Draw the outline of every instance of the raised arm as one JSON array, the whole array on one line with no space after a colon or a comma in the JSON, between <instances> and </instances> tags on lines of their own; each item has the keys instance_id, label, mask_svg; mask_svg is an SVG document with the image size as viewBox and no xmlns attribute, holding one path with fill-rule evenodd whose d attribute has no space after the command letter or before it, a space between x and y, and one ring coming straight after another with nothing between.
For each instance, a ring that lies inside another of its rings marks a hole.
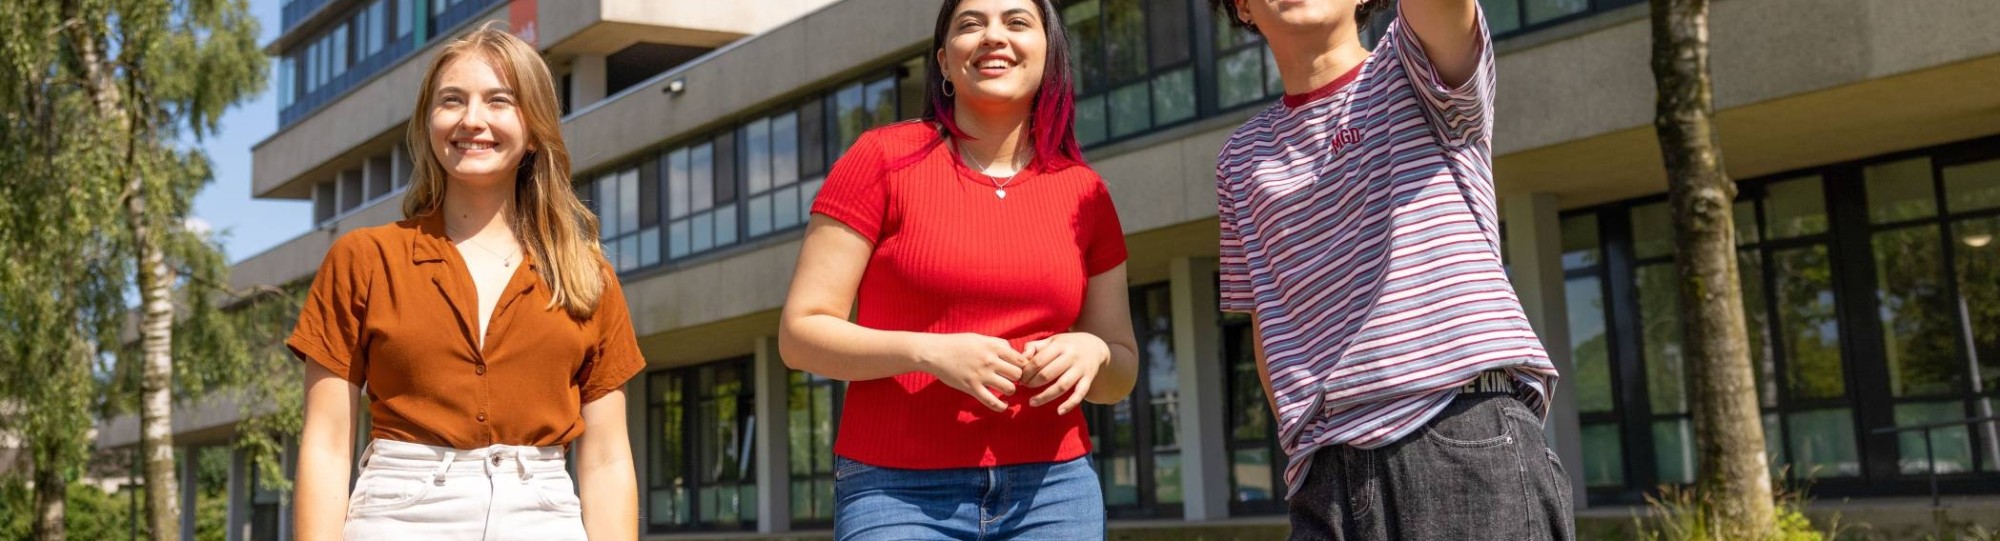
<instances>
[{"instance_id":1,"label":"raised arm","mask_svg":"<svg viewBox=\"0 0 2000 541\"><path fill-rule=\"evenodd\" d=\"M1452 88L1466 84L1477 70L1482 45L1478 25L1476 0L1400 0L1400 10L1406 26L1412 31L1444 83Z\"/></svg>"}]
</instances>

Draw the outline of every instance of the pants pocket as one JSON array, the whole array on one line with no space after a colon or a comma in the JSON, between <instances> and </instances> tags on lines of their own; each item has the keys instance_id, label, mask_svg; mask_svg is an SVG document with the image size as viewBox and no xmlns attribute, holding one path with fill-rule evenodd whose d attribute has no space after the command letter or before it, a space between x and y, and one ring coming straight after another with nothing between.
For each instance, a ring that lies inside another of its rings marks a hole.
<instances>
[{"instance_id":1,"label":"pants pocket","mask_svg":"<svg viewBox=\"0 0 2000 541\"><path fill-rule=\"evenodd\" d=\"M1379 511L1392 537L1413 540L1508 539L1542 539L1532 506L1535 480L1530 475L1541 476L1545 470L1539 465L1524 461L1523 426L1503 411L1502 402L1513 399L1501 397L1494 399L1463 399L1445 410L1424 429L1424 438L1411 438L1382 450L1379 464L1386 474L1374 482L1384 483ZM1355 492L1362 494L1375 492L1364 486ZM1539 452L1531 456L1537 461L1543 460ZM1357 467L1372 468L1379 466L1366 463Z\"/></svg>"},{"instance_id":2,"label":"pants pocket","mask_svg":"<svg viewBox=\"0 0 2000 541\"><path fill-rule=\"evenodd\" d=\"M434 486L429 477L414 473L366 469L358 479L356 488L350 496L348 514L349 518L391 512L411 507L423 499Z\"/></svg>"},{"instance_id":3,"label":"pants pocket","mask_svg":"<svg viewBox=\"0 0 2000 541\"><path fill-rule=\"evenodd\" d=\"M533 482L533 488L538 500L538 504L541 509L552 512L560 516L570 517L581 515L581 501L576 491L574 483L564 471L546 476L538 476Z\"/></svg>"}]
</instances>

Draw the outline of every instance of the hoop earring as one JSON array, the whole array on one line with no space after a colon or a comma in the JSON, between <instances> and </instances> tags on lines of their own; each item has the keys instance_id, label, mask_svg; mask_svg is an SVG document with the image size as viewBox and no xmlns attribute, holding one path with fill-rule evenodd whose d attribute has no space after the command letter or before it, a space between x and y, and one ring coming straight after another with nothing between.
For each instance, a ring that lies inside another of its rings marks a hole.
<instances>
[{"instance_id":1,"label":"hoop earring","mask_svg":"<svg viewBox=\"0 0 2000 541\"><path fill-rule=\"evenodd\" d=\"M953 97L955 94L955 86L948 80L942 81L943 95L947 97Z\"/></svg>"}]
</instances>

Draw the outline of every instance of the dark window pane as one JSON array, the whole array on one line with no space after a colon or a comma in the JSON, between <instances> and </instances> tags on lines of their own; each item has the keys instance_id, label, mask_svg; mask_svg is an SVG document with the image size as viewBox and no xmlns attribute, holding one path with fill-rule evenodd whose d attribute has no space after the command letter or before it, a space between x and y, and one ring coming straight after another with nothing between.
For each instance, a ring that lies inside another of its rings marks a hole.
<instances>
[{"instance_id":1,"label":"dark window pane","mask_svg":"<svg viewBox=\"0 0 2000 541\"><path fill-rule=\"evenodd\" d=\"M1829 226L1820 177L1813 176L1769 184L1766 188L1766 211L1772 238L1788 238L1825 232Z\"/></svg>"},{"instance_id":2,"label":"dark window pane","mask_svg":"<svg viewBox=\"0 0 2000 541\"><path fill-rule=\"evenodd\" d=\"M1764 285L1764 266L1762 256L1755 250L1741 250L1739 254L1739 271L1741 294L1744 307L1746 332L1755 383L1761 407L1775 407L1778 395L1776 391L1777 377L1775 346L1777 342L1771 337L1772 329Z\"/></svg>"},{"instance_id":3,"label":"dark window pane","mask_svg":"<svg viewBox=\"0 0 2000 541\"><path fill-rule=\"evenodd\" d=\"M1640 316L1648 392L1652 412L1656 414L1686 412L1685 375L1682 355L1676 271L1672 264L1655 264L1639 267L1636 272L1640 301Z\"/></svg>"},{"instance_id":4,"label":"dark window pane","mask_svg":"<svg viewBox=\"0 0 2000 541\"><path fill-rule=\"evenodd\" d=\"M660 206L659 202L661 173L658 160L654 159L641 160L639 168L637 194L637 198L639 227L650 227L658 224L660 220Z\"/></svg>"},{"instance_id":5,"label":"dark window pane","mask_svg":"<svg viewBox=\"0 0 2000 541\"><path fill-rule=\"evenodd\" d=\"M1107 96L1100 95L1091 98L1079 99L1076 103L1076 110L1075 131L1080 145L1088 146L1108 139L1106 120L1106 106Z\"/></svg>"},{"instance_id":6,"label":"dark window pane","mask_svg":"<svg viewBox=\"0 0 2000 541\"><path fill-rule=\"evenodd\" d=\"M1479 0L1486 17L1490 33L1496 35L1504 33L1520 28L1520 0Z\"/></svg>"},{"instance_id":7,"label":"dark window pane","mask_svg":"<svg viewBox=\"0 0 2000 541\"><path fill-rule=\"evenodd\" d=\"M1756 205L1754 201L1748 200L1739 200L1733 206L1733 224L1736 234L1736 241L1739 246L1760 241L1760 230L1756 215Z\"/></svg>"},{"instance_id":8,"label":"dark window pane","mask_svg":"<svg viewBox=\"0 0 2000 541\"><path fill-rule=\"evenodd\" d=\"M1860 466L1851 411L1843 408L1795 413L1787 416L1790 428L1788 432L1792 453L1792 474L1801 479L1859 476Z\"/></svg>"},{"instance_id":9,"label":"dark window pane","mask_svg":"<svg viewBox=\"0 0 2000 541\"><path fill-rule=\"evenodd\" d=\"M926 78L927 56L920 55L909 59L898 68L898 120L919 118L928 110Z\"/></svg>"},{"instance_id":10,"label":"dark window pane","mask_svg":"<svg viewBox=\"0 0 2000 541\"><path fill-rule=\"evenodd\" d=\"M714 204L719 207L732 203L736 200L738 177L737 139L729 134L724 134L713 139L712 146L713 181L712 195Z\"/></svg>"},{"instance_id":11,"label":"dark window pane","mask_svg":"<svg viewBox=\"0 0 2000 541\"><path fill-rule=\"evenodd\" d=\"M814 175L825 170L826 164L826 152L824 106L822 101L814 100L798 108L799 146L800 152L799 156L800 174L804 176Z\"/></svg>"},{"instance_id":12,"label":"dark window pane","mask_svg":"<svg viewBox=\"0 0 2000 541\"><path fill-rule=\"evenodd\" d=\"M1072 50L1072 63L1076 72L1076 91L1080 96L1096 93L1106 86L1107 75L1104 66L1104 33L1102 27L1100 0L1085 0L1068 5L1062 9L1062 18L1069 31L1068 40Z\"/></svg>"},{"instance_id":13,"label":"dark window pane","mask_svg":"<svg viewBox=\"0 0 2000 541\"><path fill-rule=\"evenodd\" d=\"M1671 215L1671 208L1665 201L1632 208L1630 212L1631 227L1634 234L1634 258L1645 259L1673 254L1675 248L1673 242Z\"/></svg>"},{"instance_id":14,"label":"dark window pane","mask_svg":"<svg viewBox=\"0 0 2000 541\"><path fill-rule=\"evenodd\" d=\"M1527 20L1527 24L1535 24L1582 12L1588 8L1588 0L1525 0Z\"/></svg>"},{"instance_id":15,"label":"dark window pane","mask_svg":"<svg viewBox=\"0 0 2000 541\"><path fill-rule=\"evenodd\" d=\"M1597 216L1594 212L1565 218L1560 221L1563 267L1566 271L1597 265L1601 259L1601 245L1599 237Z\"/></svg>"},{"instance_id":16,"label":"dark window pane","mask_svg":"<svg viewBox=\"0 0 2000 541\"><path fill-rule=\"evenodd\" d=\"M1251 448L1232 451L1230 472L1233 490L1232 498L1239 502L1268 501L1280 497L1274 482L1273 469L1281 466L1273 463L1272 454L1270 448Z\"/></svg>"},{"instance_id":17,"label":"dark window pane","mask_svg":"<svg viewBox=\"0 0 2000 541\"><path fill-rule=\"evenodd\" d=\"M859 82L838 90L834 98L834 120L836 127L835 156L843 155L847 149L857 140L861 133L867 129L869 120L865 102L866 96L864 88Z\"/></svg>"},{"instance_id":18,"label":"dark window pane","mask_svg":"<svg viewBox=\"0 0 2000 541\"><path fill-rule=\"evenodd\" d=\"M1943 168L1943 177L1948 209L1952 212L1961 212L2000 207L2000 159Z\"/></svg>"},{"instance_id":19,"label":"dark window pane","mask_svg":"<svg viewBox=\"0 0 2000 541\"><path fill-rule=\"evenodd\" d=\"M1963 387L1963 366L1959 361L1954 342L1958 335L1954 317L1957 311L1946 290L1945 268L1938 229L1934 226L1920 226L1877 233L1872 240L1877 269L1877 294L1892 391L1897 396L1919 396L1955 392Z\"/></svg>"},{"instance_id":20,"label":"dark window pane","mask_svg":"<svg viewBox=\"0 0 2000 541\"><path fill-rule=\"evenodd\" d=\"M1772 273L1776 283L1776 310L1781 330L1789 375L1788 379L1794 398L1837 398L1845 395L1839 323L1834 294L1833 278L1826 246L1814 246L1806 248L1778 251L1771 254Z\"/></svg>"},{"instance_id":21,"label":"dark window pane","mask_svg":"<svg viewBox=\"0 0 2000 541\"><path fill-rule=\"evenodd\" d=\"M1161 505L1178 504L1183 501L1181 473L1182 469L1180 456L1178 452L1156 454L1153 459L1154 489L1155 493L1154 502Z\"/></svg>"},{"instance_id":22,"label":"dark window pane","mask_svg":"<svg viewBox=\"0 0 2000 541\"><path fill-rule=\"evenodd\" d=\"M1189 67L1160 75L1155 78L1153 84L1154 115L1153 122L1157 125L1165 125L1192 118L1196 115L1194 69Z\"/></svg>"},{"instance_id":23,"label":"dark window pane","mask_svg":"<svg viewBox=\"0 0 2000 541\"><path fill-rule=\"evenodd\" d=\"M894 77L884 77L868 84L866 88L868 117L868 128L883 126L895 122L899 116L896 104L897 94L896 82Z\"/></svg>"},{"instance_id":24,"label":"dark window pane","mask_svg":"<svg viewBox=\"0 0 2000 541\"><path fill-rule=\"evenodd\" d=\"M1217 59L1216 67L1219 107L1226 109L1261 100L1264 96L1262 65L1263 47L1246 48Z\"/></svg>"},{"instance_id":25,"label":"dark window pane","mask_svg":"<svg viewBox=\"0 0 2000 541\"><path fill-rule=\"evenodd\" d=\"M714 201L714 185L713 148L711 144L705 143L690 149L690 212L699 212L712 208Z\"/></svg>"},{"instance_id":26,"label":"dark window pane","mask_svg":"<svg viewBox=\"0 0 2000 541\"><path fill-rule=\"evenodd\" d=\"M1971 367L1979 373L1973 380L1980 383L1981 388L1989 391L2000 389L2000 245L1994 244L1994 237L2000 234L2000 217L1954 223L1952 227L1955 255L1955 268L1960 299L1958 309L1964 311L1965 320L1961 328L1970 336L1971 350L1977 362ZM1989 411L1978 416L1993 415Z\"/></svg>"},{"instance_id":27,"label":"dark window pane","mask_svg":"<svg viewBox=\"0 0 2000 541\"><path fill-rule=\"evenodd\" d=\"M1685 484L1693 482L1696 469L1697 454L1693 448L1695 441L1692 431L1692 423L1686 419L1672 419L1653 422L1652 428L1655 450L1655 466L1659 481L1663 483Z\"/></svg>"},{"instance_id":28,"label":"dark window pane","mask_svg":"<svg viewBox=\"0 0 2000 541\"><path fill-rule=\"evenodd\" d=\"M1105 29L1104 46L1107 52L1108 74L1112 82L1124 82L1145 74L1149 68L1146 46L1146 15L1140 4L1142 0L1103 0L1105 7Z\"/></svg>"},{"instance_id":29,"label":"dark window pane","mask_svg":"<svg viewBox=\"0 0 2000 541\"><path fill-rule=\"evenodd\" d=\"M1113 138L1122 137L1138 133L1151 126L1149 83L1141 81L1118 88L1110 93L1111 118L1112 122L1111 134Z\"/></svg>"},{"instance_id":30,"label":"dark window pane","mask_svg":"<svg viewBox=\"0 0 2000 541\"><path fill-rule=\"evenodd\" d=\"M1191 56L1193 41L1189 36L1190 26L1188 20L1190 3L1186 0L1148 0L1146 15L1149 28L1149 43L1151 51L1151 66L1155 69L1166 68L1185 61Z\"/></svg>"},{"instance_id":31,"label":"dark window pane","mask_svg":"<svg viewBox=\"0 0 2000 541\"><path fill-rule=\"evenodd\" d=\"M796 114L787 112L770 119L770 163L771 185L783 186L795 182L800 178L799 163L799 147L798 118ZM759 191L753 186L752 192Z\"/></svg>"},{"instance_id":32,"label":"dark window pane","mask_svg":"<svg viewBox=\"0 0 2000 541\"><path fill-rule=\"evenodd\" d=\"M1624 482L1622 441L1617 423L1587 424L1581 428L1581 444L1583 448L1583 466L1586 485L1590 487L1622 487Z\"/></svg>"},{"instance_id":33,"label":"dark window pane","mask_svg":"<svg viewBox=\"0 0 2000 541\"><path fill-rule=\"evenodd\" d=\"M1875 223L1885 223L1927 217L1936 214L1936 206L1930 160L1928 156L1895 162L1868 166L1864 169L1868 204L1871 221Z\"/></svg>"},{"instance_id":34,"label":"dark window pane","mask_svg":"<svg viewBox=\"0 0 2000 541\"><path fill-rule=\"evenodd\" d=\"M1969 431L1965 425L1935 429L1929 432L1928 451L1924 431L1903 432L1898 435L1898 441L1900 472L1905 475L1924 475L1930 471L1931 463L1928 457L1935 457L1937 474L1965 473L1972 471L1972 448ZM1912 426L1966 419L1964 404L1957 400L1948 401L1898 404L1893 408L1896 426Z\"/></svg>"},{"instance_id":35,"label":"dark window pane","mask_svg":"<svg viewBox=\"0 0 2000 541\"><path fill-rule=\"evenodd\" d=\"M1577 404L1580 412L1612 412L1616 409L1608 353L1608 338L1601 283L1596 277L1571 278L1566 281L1566 297L1571 353L1575 370Z\"/></svg>"}]
</instances>

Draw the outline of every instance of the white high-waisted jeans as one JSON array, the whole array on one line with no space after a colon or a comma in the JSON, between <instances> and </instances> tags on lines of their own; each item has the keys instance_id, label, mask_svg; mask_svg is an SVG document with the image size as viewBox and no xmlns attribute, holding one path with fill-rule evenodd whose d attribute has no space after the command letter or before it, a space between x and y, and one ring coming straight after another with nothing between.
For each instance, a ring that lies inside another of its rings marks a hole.
<instances>
[{"instance_id":1,"label":"white high-waisted jeans","mask_svg":"<svg viewBox=\"0 0 2000 541\"><path fill-rule=\"evenodd\" d=\"M560 447L495 446L465 450L378 439L371 442L361 461L361 474L349 502L343 537L351 541L426 539L449 540L585 540L580 504Z\"/></svg>"}]
</instances>

